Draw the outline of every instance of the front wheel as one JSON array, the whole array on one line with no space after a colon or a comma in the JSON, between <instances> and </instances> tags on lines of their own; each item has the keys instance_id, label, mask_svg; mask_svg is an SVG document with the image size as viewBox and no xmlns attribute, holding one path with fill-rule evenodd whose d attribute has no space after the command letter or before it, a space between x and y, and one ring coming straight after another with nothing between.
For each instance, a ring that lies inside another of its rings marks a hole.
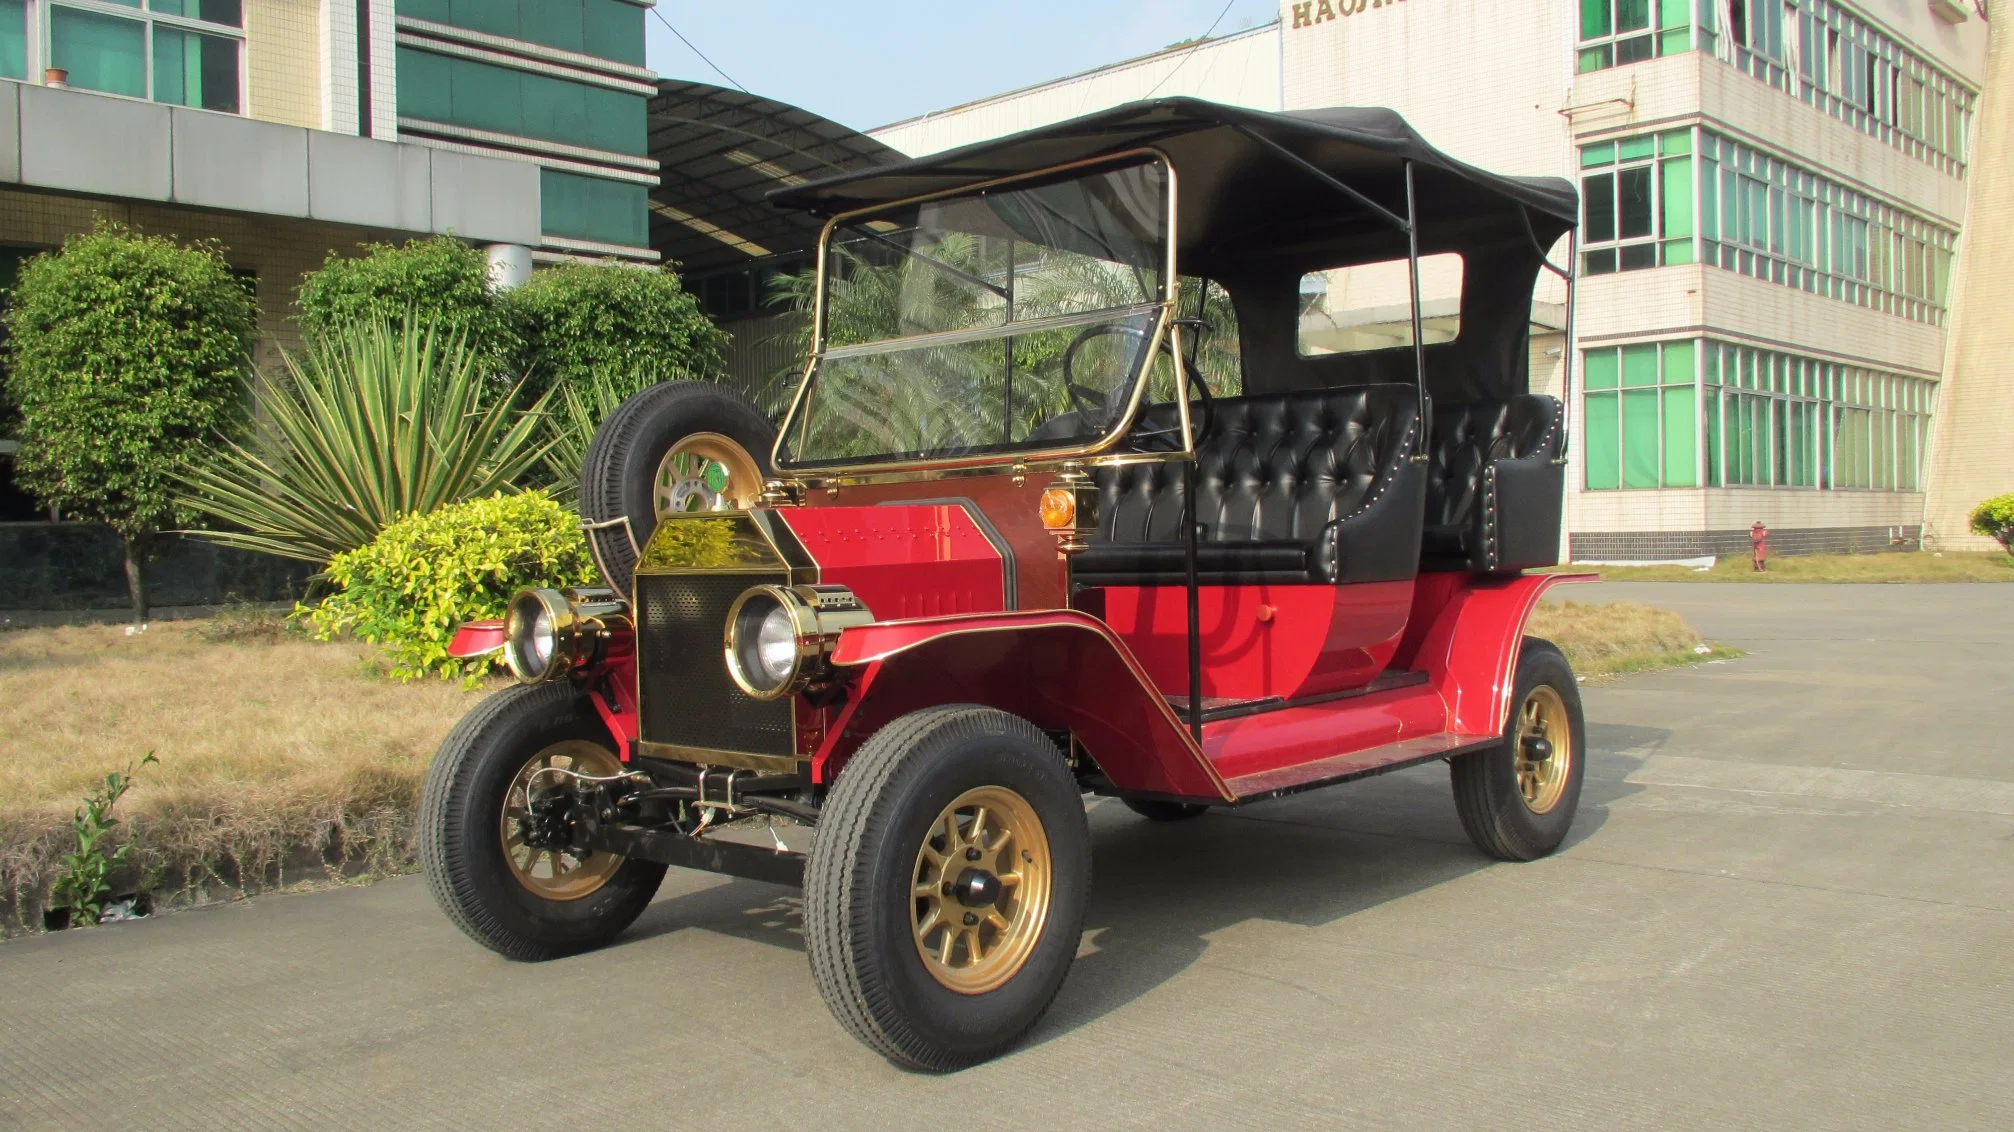
<instances>
[{"instance_id":1,"label":"front wheel","mask_svg":"<svg viewBox=\"0 0 2014 1132\"><path fill-rule=\"evenodd\" d=\"M1078 948L1089 882L1089 831L1079 788L1054 743L1026 720L986 707L955 706L916 711L881 728L847 763L828 796L806 870L805 917L808 956L820 992L842 1026L865 1044L903 1068L942 1072L973 1064L1005 1051L1035 1024L1059 990Z\"/></svg>"},{"instance_id":2,"label":"front wheel","mask_svg":"<svg viewBox=\"0 0 2014 1132\"><path fill-rule=\"evenodd\" d=\"M548 959L600 946L628 926L654 897L666 866L596 851L574 850L541 828L530 802L539 792L563 788L569 775L610 776L622 773L608 731L583 694L568 683L510 687L491 696L470 712L448 736L430 768L418 814L419 856L431 892L452 923L478 942L512 960Z\"/></svg>"},{"instance_id":3,"label":"front wheel","mask_svg":"<svg viewBox=\"0 0 2014 1132\"><path fill-rule=\"evenodd\" d=\"M1525 638L1519 659L1510 715L1499 746L1451 759L1451 779L1458 814L1470 839L1482 851L1501 860L1529 861L1553 852L1565 838L1577 809L1584 773L1584 720L1577 682L1565 656L1548 640Z\"/></svg>"}]
</instances>

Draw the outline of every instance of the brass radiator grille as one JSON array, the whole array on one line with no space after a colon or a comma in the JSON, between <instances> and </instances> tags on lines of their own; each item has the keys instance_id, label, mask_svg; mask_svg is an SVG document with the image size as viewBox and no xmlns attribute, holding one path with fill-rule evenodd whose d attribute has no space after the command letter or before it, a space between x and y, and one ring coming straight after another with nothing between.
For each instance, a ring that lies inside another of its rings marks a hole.
<instances>
[{"instance_id":1,"label":"brass radiator grille","mask_svg":"<svg viewBox=\"0 0 2014 1132\"><path fill-rule=\"evenodd\" d=\"M713 750L787 756L796 754L792 700L761 702L740 691L729 675L724 661L723 636L729 606L749 586L784 580L776 574L639 574L636 578L636 624L640 689L640 738L650 742Z\"/></svg>"}]
</instances>

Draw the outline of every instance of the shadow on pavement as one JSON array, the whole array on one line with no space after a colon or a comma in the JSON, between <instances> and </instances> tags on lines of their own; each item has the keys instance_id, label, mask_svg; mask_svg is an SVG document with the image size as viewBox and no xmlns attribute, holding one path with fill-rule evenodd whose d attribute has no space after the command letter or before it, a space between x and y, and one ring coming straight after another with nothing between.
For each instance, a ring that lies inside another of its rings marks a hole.
<instances>
[{"instance_id":1,"label":"shadow on pavement","mask_svg":"<svg viewBox=\"0 0 2014 1132\"><path fill-rule=\"evenodd\" d=\"M1095 878L1085 925L1086 944L1053 1008L1029 1040L1047 1042L1128 1004L1180 974L1205 954L1212 934L1248 921L1264 919L1316 928L1486 868L1504 867L1471 847L1455 815L1444 764L1434 763L1376 779L1233 810L1216 810L1187 823L1161 824L1138 818L1113 799L1091 804ZM615 946L636 946L660 934L693 927L800 952L803 948L801 894L795 889L739 880L658 901ZM1623 779L1670 735L1658 729L1590 723L1591 758L1575 823L1563 851L1592 837L1605 825L1611 804L1641 789Z\"/></svg>"}]
</instances>

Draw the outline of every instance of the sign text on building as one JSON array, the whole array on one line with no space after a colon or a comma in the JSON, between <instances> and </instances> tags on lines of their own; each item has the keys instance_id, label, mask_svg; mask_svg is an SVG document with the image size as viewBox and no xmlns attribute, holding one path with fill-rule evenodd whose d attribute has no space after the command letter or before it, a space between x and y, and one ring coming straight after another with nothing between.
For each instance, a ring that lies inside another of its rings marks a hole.
<instances>
[{"instance_id":1,"label":"sign text on building","mask_svg":"<svg viewBox=\"0 0 2014 1132\"><path fill-rule=\"evenodd\" d=\"M1398 5L1404 0L1308 0L1292 4L1292 28L1296 29L1361 13L1369 9Z\"/></svg>"}]
</instances>

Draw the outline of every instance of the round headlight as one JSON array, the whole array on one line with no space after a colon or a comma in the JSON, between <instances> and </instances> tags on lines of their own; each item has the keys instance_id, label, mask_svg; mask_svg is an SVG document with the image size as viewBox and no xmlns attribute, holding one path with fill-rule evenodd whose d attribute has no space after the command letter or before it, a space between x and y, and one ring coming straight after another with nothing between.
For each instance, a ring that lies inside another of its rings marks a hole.
<instances>
[{"instance_id":1,"label":"round headlight","mask_svg":"<svg viewBox=\"0 0 2014 1132\"><path fill-rule=\"evenodd\" d=\"M538 683L555 674L553 661L557 651L560 620L568 608L563 595L551 590L526 590L512 599L506 615L504 653L506 664L521 682Z\"/></svg>"},{"instance_id":2,"label":"round headlight","mask_svg":"<svg viewBox=\"0 0 2014 1132\"><path fill-rule=\"evenodd\" d=\"M782 596L773 588L762 587L745 594L738 602L729 620L727 650L730 673L743 691L758 698L773 698L787 689L797 677L801 662L797 625Z\"/></svg>"}]
</instances>

